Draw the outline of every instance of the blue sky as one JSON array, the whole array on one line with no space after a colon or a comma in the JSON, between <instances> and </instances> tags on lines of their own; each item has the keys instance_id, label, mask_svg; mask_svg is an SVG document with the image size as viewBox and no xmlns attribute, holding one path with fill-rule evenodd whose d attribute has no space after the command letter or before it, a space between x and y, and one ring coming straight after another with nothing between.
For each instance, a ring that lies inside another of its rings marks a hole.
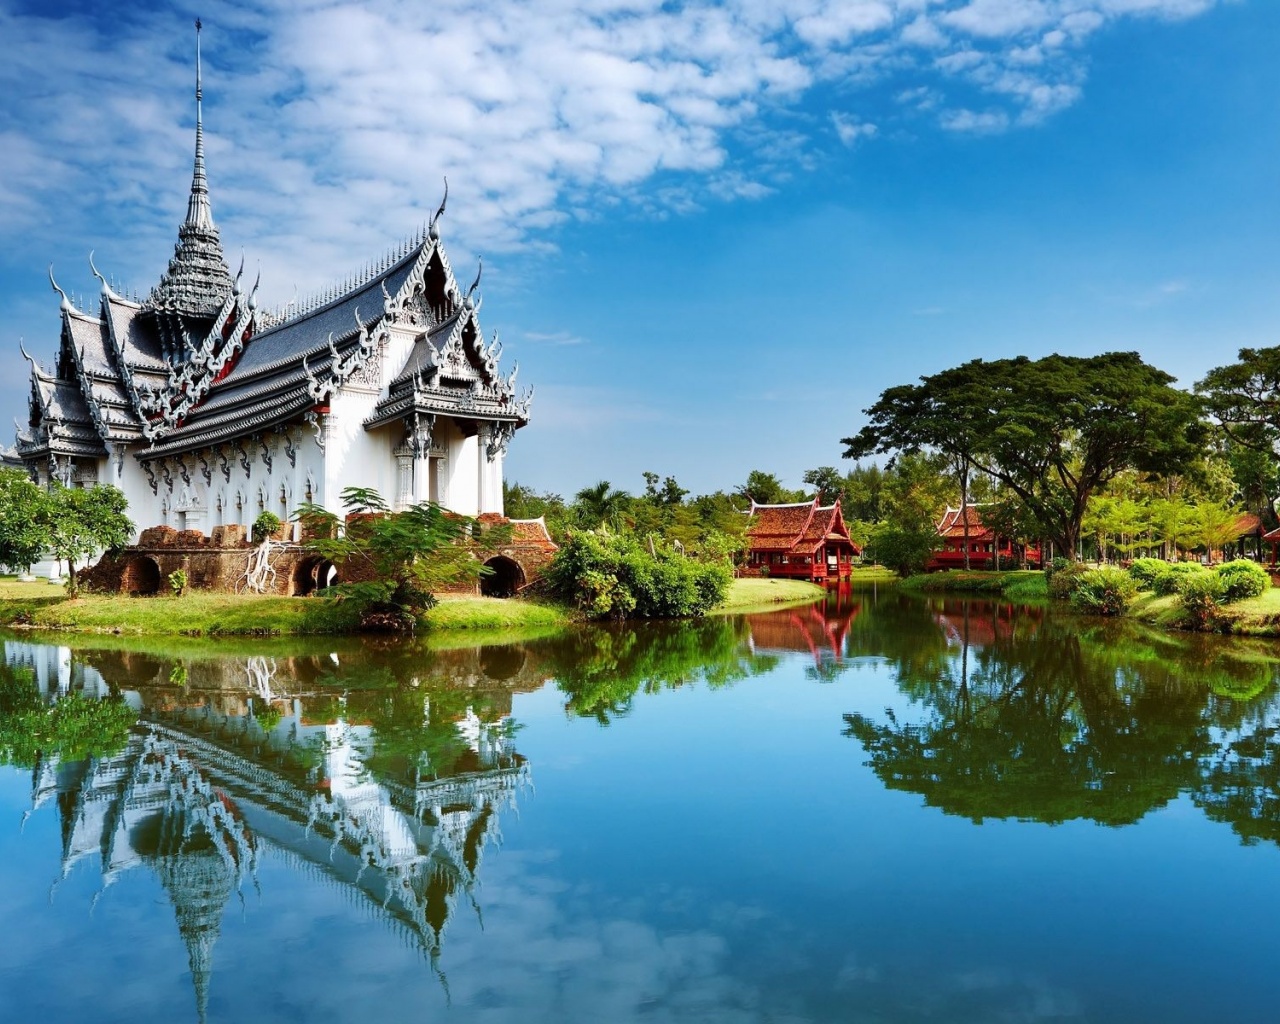
<instances>
[{"instance_id":1,"label":"blue sky","mask_svg":"<svg viewBox=\"0 0 1280 1024\"><path fill-rule=\"evenodd\" d=\"M150 290L169 256L190 181L192 19L203 17L208 161L214 212L232 263L244 249L270 303L325 285L378 255L434 211L444 173L452 186L444 234L458 276L469 282L476 253L485 255L482 320L537 391L534 422L512 444L507 477L567 495L600 479L638 491L643 470L672 474L695 492L734 486L759 467L798 487L804 469L840 462L840 443L882 389L973 357L1135 349L1188 384L1245 345L1280 344L1280 61L1280 5L1254 0L739 0L717 4L624 0L285 2L109 5L0 2L0 31L8 56L0 75L0 412L25 416L26 375L17 340L46 362L56 346L57 303L44 275L51 261L62 287L94 299L87 254L123 289Z\"/></svg>"}]
</instances>

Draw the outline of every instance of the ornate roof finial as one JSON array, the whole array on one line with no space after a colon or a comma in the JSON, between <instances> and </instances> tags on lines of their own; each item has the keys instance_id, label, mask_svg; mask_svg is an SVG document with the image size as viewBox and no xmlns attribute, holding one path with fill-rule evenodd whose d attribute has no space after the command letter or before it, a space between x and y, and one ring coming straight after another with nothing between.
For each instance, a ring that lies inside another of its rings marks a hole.
<instances>
[{"instance_id":1,"label":"ornate roof finial","mask_svg":"<svg viewBox=\"0 0 1280 1024\"><path fill-rule=\"evenodd\" d=\"M478 263L477 274L473 282L466 293L466 299L471 300L480 283L483 270L482 256L477 257Z\"/></svg>"},{"instance_id":2,"label":"ornate roof finial","mask_svg":"<svg viewBox=\"0 0 1280 1024\"><path fill-rule=\"evenodd\" d=\"M93 257L95 252L91 250L89 254L89 263L93 274L101 283L103 296L114 296L114 293L110 287L106 278L97 270Z\"/></svg>"},{"instance_id":3,"label":"ornate roof finial","mask_svg":"<svg viewBox=\"0 0 1280 1024\"><path fill-rule=\"evenodd\" d=\"M51 262L48 269L48 274L50 282L53 288L61 297L60 309L63 311L70 311L74 308L70 300L65 292L57 283L53 275L53 265Z\"/></svg>"},{"instance_id":4,"label":"ornate roof finial","mask_svg":"<svg viewBox=\"0 0 1280 1024\"><path fill-rule=\"evenodd\" d=\"M202 24L198 18L195 22L196 34L196 87L195 91L197 120L196 125L196 142L192 186L185 226L210 230L213 226L207 179L204 161L204 149L202 119L202 85L200 39Z\"/></svg>"},{"instance_id":5,"label":"ornate roof finial","mask_svg":"<svg viewBox=\"0 0 1280 1024\"><path fill-rule=\"evenodd\" d=\"M441 204L436 213L431 219L429 223L429 236L433 241L439 239L439 232L437 223L444 214L446 210L448 194L447 175L444 179L444 192Z\"/></svg>"}]
</instances>

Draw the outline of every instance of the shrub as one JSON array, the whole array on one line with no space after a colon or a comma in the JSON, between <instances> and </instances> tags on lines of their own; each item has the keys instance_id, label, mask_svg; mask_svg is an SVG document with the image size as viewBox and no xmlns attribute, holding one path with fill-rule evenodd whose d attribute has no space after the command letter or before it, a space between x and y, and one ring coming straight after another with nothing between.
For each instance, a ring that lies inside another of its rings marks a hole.
<instances>
[{"instance_id":1,"label":"shrub","mask_svg":"<svg viewBox=\"0 0 1280 1024\"><path fill-rule=\"evenodd\" d=\"M923 572L940 542L935 530L930 527L926 530L912 529L893 524L883 524L875 529L871 538L871 546L878 562L895 571L899 576L906 577Z\"/></svg>"},{"instance_id":2,"label":"shrub","mask_svg":"<svg viewBox=\"0 0 1280 1024\"><path fill-rule=\"evenodd\" d=\"M545 578L552 592L576 605L591 618L662 618L700 615L722 601L733 578L730 566L723 560L700 562L660 545L651 552L626 536L586 532L571 534L552 561Z\"/></svg>"},{"instance_id":3,"label":"shrub","mask_svg":"<svg viewBox=\"0 0 1280 1024\"><path fill-rule=\"evenodd\" d=\"M1259 596L1271 588L1271 578L1263 568L1254 562L1242 559L1238 559L1224 564L1217 569L1217 574L1223 586L1222 604Z\"/></svg>"},{"instance_id":4,"label":"shrub","mask_svg":"<svg viewBox=\"0 0 1280 1024\"><path fill-rule=\"evenodd\" d=\"M1073 564L1067 558L1060 556L1056 556L1044 570L1047 580L1051 581L1054 575L1058 572L1069 567Z\"/></svg>"},{"instance_id":5,"label":"shrub","mask_svg":"<svg viewBox=\"0 0 1280 1024\"><path fill-rule=\"evenodd\" d=\"M1186 577L1196 575L1206 571L1197 563L1191 562L1167 563L1153 579L1152 588L1157 595L1165 596L1179 593L1181 581Z\"/></svg>"},{"instance_id":6,"label":"shrub","mask_svg":"<svg viewBox=\"0 0 1280 1024\"><path fill-rule=\"evenodd\" d=\"M1137 593L1138 585L1135 579L1126 572L1116 568L1105 567L1085 571L1080 575L1070 598L1073 605L1080 610L1100 615L1111 616L1122 615Z\"/></svg>"},{"instance_id":7,"label":"shrub","mask_svg":"<svg viewBox=\"0 0 1280 1024\"><path fill-rule=\"evenodd\" d=\"M168 574L167 580L175 595L179 597L183 594L189 582L188 573L182 569L178 569Z\"/></svg>"},{"instance_id":8,"label":"shrub","mask_svg":"<svg viewBox=\"0 0 1280 1024\"><path fill-rule=\"evenodd\" d=\"M1068 599L1075 593L1089 569L1080 563L1069 563L1064 566L1054 566L1051 572L1047 572L1049 596L1055 599Z\"/></svg>"},{"instance_id":9,"label":"shrub","mask_svg":"<svg viewBox=\"0 0 1280 1024\"><path fill-rule=\"evenodd\" d=\"M269 511L261 511L252 525L252 537L255 542L260 543L269 537L273 536L282 524L281 519Z\"/></svg>"},{"instance_id":10,"label":"shrub","mask_svg":"<svg viewBox=\"0 0 1280 1024\"><path fill-rule=\"evenodd\" d=\"M1217 573L1197 566L1195 573L1184 573L1178 581L1177 592L1183 606L1196 626L1201 629L1209 628L1217 616L1225 590L1223 582Z\"/></svg>"},{"instance_id":11,"label":"shrub","mask_svg":"<svg viewBox=\"0 0 1280 1024\"><path fill-rule=\"evenodd\" d=\"M1152 589L1156 578L1169 564L1165 560L1157 558L1139 558L1134 560L1128 570L1129 573L1139 585L1140 589Z\"/></svg>"}]
</instances>

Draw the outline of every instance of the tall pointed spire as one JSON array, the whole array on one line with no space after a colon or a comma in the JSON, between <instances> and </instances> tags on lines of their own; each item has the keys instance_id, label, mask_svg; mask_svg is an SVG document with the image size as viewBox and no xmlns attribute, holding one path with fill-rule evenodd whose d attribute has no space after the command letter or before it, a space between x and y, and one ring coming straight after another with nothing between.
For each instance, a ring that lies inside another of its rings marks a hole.
<instances>
[{"instance_id":1,"label":"tall pointed spire","mask_svg":"<svg viewBox=\"0 0 1280 1024\"><path fill-rule=\"evenodd\" d=\"M183 226L208 230L213 228L213 224L204 159L204 148L202 114L202 82L200 44L201 22L198 18L195 22L196 36L196 136L193 177L187 215Z\"/></svg>"},{"instance_id":2,"label":"tall pointed spire","mask_svg":"<svg viewBox=\"0 0 1280 1024\"><path fill-rule=\"evenodd\" d=\"M208 318L214 317L233 288L230 271L224 257L218 230L213 221L205 167L202 110L202 76L200 46L201 21L196 20L196 137L193 176L186 217L178 231L179 240L166 272L148 299L148 305L154 309L189 316Z\"/></svg>"}]
</instances>

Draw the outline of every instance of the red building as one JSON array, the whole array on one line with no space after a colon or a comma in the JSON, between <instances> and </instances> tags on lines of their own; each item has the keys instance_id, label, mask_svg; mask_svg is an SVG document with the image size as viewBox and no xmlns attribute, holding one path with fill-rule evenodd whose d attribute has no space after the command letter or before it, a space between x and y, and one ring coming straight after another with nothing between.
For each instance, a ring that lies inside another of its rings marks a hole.
<instances>
[{"instance_id":1,"label":"red building","mask_svg":"<svg viewBox=\"0 0 1280 1024\"><path fill-rule=\"evenodd\" d=\"M850 576L854 559L861 555L861 548L852 541L844 521L838 499L832 506L820 506L816 497L812 502L774 505L752 503L747 531L747 556L744 575L802 579L818 583Z\"/></svg>"},{"instance_id":2,"label":"red building","mask_svg":"<svg viewBox=\"0 0 1280 1024\"><path fill-rule=\"evenodd\" d=\"M983 523L979 505L970 503L963 511L948 507L937 527L937 532L942 541L942 547L934 553L927 566L927 571L965 568L965 546L967 542L969 551L969 569L1020 569L1024 563L1033 568L1040 568L1042 559L1040 549L1032 544L1023 544L996 535L994 531Z\"/></svg>"}]
</instances>

